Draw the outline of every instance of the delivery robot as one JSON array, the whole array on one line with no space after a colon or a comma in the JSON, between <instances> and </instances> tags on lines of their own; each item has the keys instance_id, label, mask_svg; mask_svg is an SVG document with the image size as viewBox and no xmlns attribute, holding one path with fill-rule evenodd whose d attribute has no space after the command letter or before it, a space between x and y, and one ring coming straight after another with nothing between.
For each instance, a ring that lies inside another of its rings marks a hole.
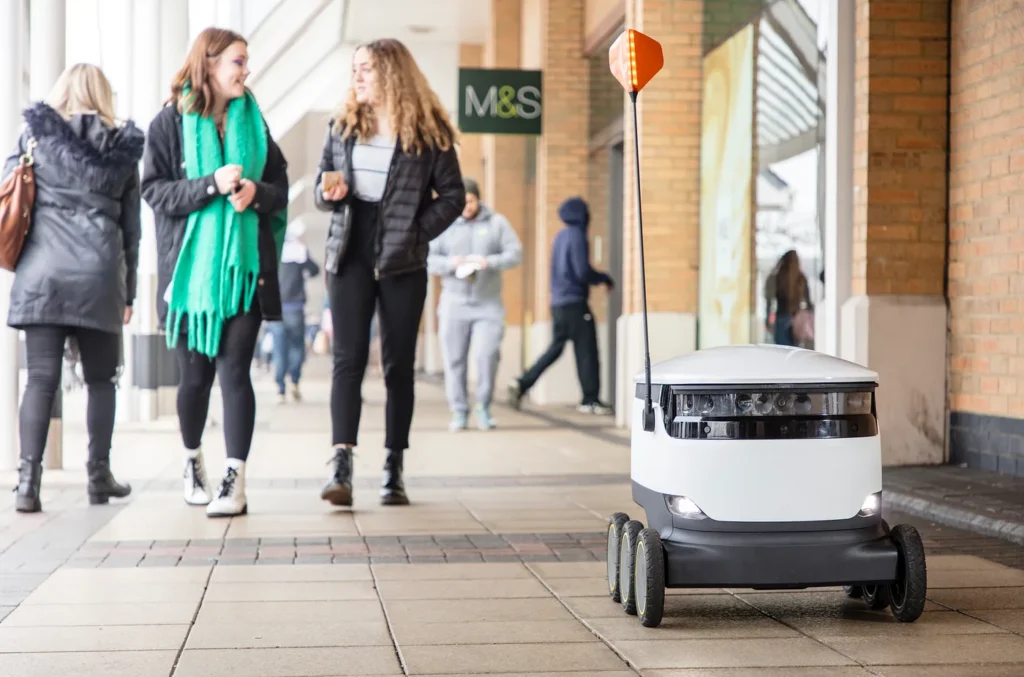
<instances>
[{"instance_id":1,"label":"delivery robot","mask_svg":"<svg viewBox=\"0 0 1024 677\"><path fill-rule=\"evenodd\" d=\"M910 525L889 526L881 515L882 465L876 402L877 374L853 363L813 351L773 345L740 345L704 349L651 367L648 332L639 146L634 142L645 370L636 380L632 412L631 461L632 497L645 513L648 526L620 512L610 516L607 537L607 584L610 597L649 628L662 622L666 588L716 588L791 589L843 586L848 596L863 599L872 610L889 608L898 621L913 622L923 613L927 585L924 547L917 531ZM635 114L638 93L664 65L660 44L639 32L628 28L608 51L611 70L633 102L634 139L639 138Z\"/></svg>"}]
</instances>

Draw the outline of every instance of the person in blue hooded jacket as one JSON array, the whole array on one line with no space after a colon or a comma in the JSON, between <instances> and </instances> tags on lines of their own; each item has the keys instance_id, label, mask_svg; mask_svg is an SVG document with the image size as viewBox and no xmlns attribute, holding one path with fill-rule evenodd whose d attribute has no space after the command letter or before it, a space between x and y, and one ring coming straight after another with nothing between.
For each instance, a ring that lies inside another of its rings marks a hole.
<instances>
[{"instance_id":1,"label":"person in blue hooded jacket","mask_svg":"<svg viewBox=\"0 0 1024 677\"><path fill-rule=\"evenodd\" d=\"M565 226L556 236L552 248L550 275L551 313L553 325L552 343L543 355L521 376L509 385L509 404L517 409L521 400L541 376L561 355L568 341L573 343L578 377L583 395L578 409L583 413L610 414L612 409L599 401L600 379L600 363L594 318L588 303L590 286L604 284L610 289L614 283L609 274L595 270L590 264L587 231L591 219L587 203L581 197L571 197L560 205L558 213Z\"/></svg>"}]
</instances>

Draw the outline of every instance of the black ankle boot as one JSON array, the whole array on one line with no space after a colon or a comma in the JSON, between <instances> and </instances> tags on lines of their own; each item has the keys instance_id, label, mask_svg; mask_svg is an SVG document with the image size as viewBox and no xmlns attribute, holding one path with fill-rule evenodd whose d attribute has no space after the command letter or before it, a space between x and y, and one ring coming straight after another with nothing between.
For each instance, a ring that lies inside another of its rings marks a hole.
<instances>
[{"instance_id":1,"label":"black ankle boot","mask_svg":"<svg viewBox=\"0 0 1024 677\"><path fill-rule=\"evenodd\" d=\"M15 509L19 512L32 513L41 511L40 492L42 463L21 459L19 466L19 476L16 491Z\"/></svg>"},{"instance_id":2,"label":"black ankle boot","mask_svg":"<svg viewBox=\"0 0 1024 677\"><path fill-rule=\"evenodd\" d=\"M403 476L403 468L404 452L388 450L384 466L382 486L380 493L382 505L408 505L409 501L404 487Z\"/></svg>"},{"instance_id":3,"label":"black ankle boot","mask_svg":"<svg viewBox=\"0 0 1024 677\"><path fill-rule=\"evenodd\" d=\"M131 484L119 484L111 473L109 459L101 461L91 461L87 463L88 477L88 493L90 505L108 504L110 498L125 498L131 494Z\"/></svg>"},{"instance_id":4,"label":"black ankle boot","mask_svg":"<svg viewBox=\"0 0 1024 677\"><path fill-rule=\"evenodd\" d=\"M352 506L352 476L353 472L352 463L353 452L351 448L340 447L335 449L335 453L331 463L333 467L332 473L321 493L321 498L336 506Z\"/></svg>"}]
</instances>

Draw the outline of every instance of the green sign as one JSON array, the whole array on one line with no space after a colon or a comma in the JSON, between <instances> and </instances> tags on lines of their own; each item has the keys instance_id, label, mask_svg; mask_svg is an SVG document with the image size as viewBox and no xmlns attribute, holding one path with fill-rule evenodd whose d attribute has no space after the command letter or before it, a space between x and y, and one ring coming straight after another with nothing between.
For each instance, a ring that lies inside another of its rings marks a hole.
<instances>
[{"instance_id":1,"label":"green sign","mask_svg":"<svg viewBox=\"0 0 1024 677\"><path fill-rule=\"evenodd\" d=\"M495 69L464 69L459 70L459 107L458 122L460 130L466 133L540 135L542 127L542 72L537 70Z\"/></svg>"}]
</instances>

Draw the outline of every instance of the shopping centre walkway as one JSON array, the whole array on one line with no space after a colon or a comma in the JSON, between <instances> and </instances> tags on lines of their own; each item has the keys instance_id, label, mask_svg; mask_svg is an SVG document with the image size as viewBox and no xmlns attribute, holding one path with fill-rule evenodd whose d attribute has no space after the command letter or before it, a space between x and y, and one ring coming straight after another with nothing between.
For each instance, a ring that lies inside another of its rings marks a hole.
<instances>
[{"instance_id":1,"label":"shopping centre walkway","mask_svg":"<svg viewBox=\"0 0 1024 677\"><path fill-rule=\"evenodd\" d=\"M0 498L0 675L297 677L301 676L482 674L617 677L630 675L1007 676L1024 674L1024 571L1021 546L915 521L927 539L931 603L918 623L899 626L887 612L873 612L838 591L754 593L742 590L671 591L663 626L645 630L606 596L603 560L605 517L616 510L640 514L629 498L627 436L603 419L584 418L567 409L497 411L500 431L449 434L441 388L421 383L407 481L413 506L383 508L375 501L382 454L383 391L376 376L368 382L355 510L335 510L318 500L329 457L326 383L323 363L312 363L304 403L275 406L270 378L258 378L259 423L249 469L249 516L215 522L180 500L180 454L174 421L118 427L114 468L136 488L130 501L90 508L84 498L82 415L67 411L64 471L45 472L43 514L15 515L7 491ZM206 442L211 474L222 467L220 428L212 428Z\"/></svg>"}]
</instances>

